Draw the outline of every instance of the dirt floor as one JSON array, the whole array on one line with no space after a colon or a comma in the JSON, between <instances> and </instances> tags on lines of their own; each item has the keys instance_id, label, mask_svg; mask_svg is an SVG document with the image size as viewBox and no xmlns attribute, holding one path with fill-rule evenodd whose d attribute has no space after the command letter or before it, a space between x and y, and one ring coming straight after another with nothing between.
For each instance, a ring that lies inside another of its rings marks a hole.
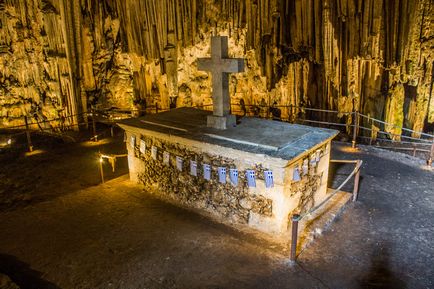
<instances>
[{"instance_id":1,"label":"dirt floor","mask_svg":"<svg viewBox=\"0 0 434 289\"><path fill-rule=\"evenodd\" d=\"M107 183L98 186L100 181L97 152L124 154L124 144L121 136L109 141L66 144L48 143L39 146L37 153L27 155L19 151L0 153L0 271L22 288L312 288L434 288L434 172L425 169L415 158L365 147L356 152L339 143L334 144L333 159L364 159L359 201L350 204L336 222L307 248L300 253L297 264L290 264L286 253L281 253L271 244L212 221L193 212L173 206L153 198L128 181L126 160L119 160L116 172L112 173L108 163L104 164ZM349 166L333 167L334 185L352 170Z\"/></svg>"}]
</instances>

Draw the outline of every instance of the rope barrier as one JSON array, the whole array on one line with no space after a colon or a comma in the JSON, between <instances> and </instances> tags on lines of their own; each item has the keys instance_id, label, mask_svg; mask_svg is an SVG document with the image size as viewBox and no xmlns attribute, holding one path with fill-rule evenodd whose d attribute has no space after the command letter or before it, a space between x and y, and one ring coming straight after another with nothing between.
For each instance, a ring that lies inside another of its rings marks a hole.
<instances>
[{"instance_id":1,"label":"rope barrier","mask_svg":"<svg viewBox=\"0 0 434 289\"><path fill-rule=\"evenodd\" d=\"M8 136L12 137L24 134L26 134L26 132L25 131L21 132L12 134L8 134Z\"/></svg>"},{"instance_id":2,"label":"rope barrier","mask_svg":"<svg viewBox=\"0 0 434 289\"><path fill-rule=\"evenodd\" d=\"M303 214L300 215L295 213L292 217L292 228L291 241L290 260L295 263L297 256L298 228L298 224L300 220L301 220L308 215L311 214L320 208L331 199L334 195L338 193L343 186L354 176L355 176L353 192L353 196L352 200L355 201L357 200L358 194L360 174L360 169L363 163L363 160L330 160L331 163L355 163L356 165L350 175L325 199L319 204Z\"/></svg>"},{"instance_id":3,"label":"rope barrier","mask_svg":"<svg viewBox=\"0 0 434 289\"><path fill-rule=\"evenodd\" d=\"M420 139L403 135L399 135L379 130L375 132L379 134L386 135L397 136L402 138L414 140L418 142L424 142L423 145L431 145L431 141L424 139ZM364 127L363 126L359 126L360 129L373 132L373 129ZM413 143L411 142L407 142L399 141L400 143ZM362 138L364 137L362 136L358 136ZM398 142L398 141L394 141L394 142Z\"/></svg>"},{"instance_id":4,"label":"rope barrier","mask_svg":"<svg viewBox=\"0 0 434 289\"><path fill-rule=\"evenodd\" d=\"M308 215L311 214L317 210L330 200L336 193L338 193L343 186L358 172L363 162L362 160L351 161L347 161L343 160L344 161L334 160L330 160L330 162L337 163L341 162L344 163L355 163L357 164L351 173L330 195L324 200L319 204L303 214L299 215L298 220L299 221L301 220Z\"/></svg>"},{"instance_id":5,"label":"rope barrier","mask_svg":"<svg viewBox=\"0 0 434 289\"><path fill-rule=\"evenodd\" d=\"M404 147L405 148L397 147L391 147L385 146L375 145L375 147L380 148L386 148L400 150L416 151L425 152L430 152L430 150L417 148L417 147L412 148L408 148Z\"/></svg>"},{"instance_id":6,"label":"rope barrier","mask_svg":"<svg viewBox=\"0 0 434 289\"><path fill-rule=\"evenodd\" d=\"M128 154L100 154L100 157L105 158L115 158L124 157L128 157Z\"/></svg>"},{"instance_id":7,"label":"rope barrier","mask_svg":"<svg viewBox=\"0 0 434 289\"><path fill-rule=\"evenodd\" d=\"M298 109L312 111L320 112L324 112L340 114L347 115L355 113L353 112L342 112L334 110L321 109L305 107L292 105L276 105L272 106L268 105L251 105L253 104L247 105L235 104L231 104L231 106L237 106L265 108L284 108L293 109L291 108Z\"/></svg>"},{"instance_id":8,"label":"rope barrier","mask_svg":"<svg viewBox=\"0 0 434 289\"><path fill-rule=\"evenodd\" d=\"M293 106L274 106L277 107L293 108L300 109L310 111L322 112L333 113L347 115L353 114L353 112L341 112L334 110L318 109L305 107Z\"/></svg>"},{"instance_id":9,"label":"rope barrier","mask_svg":"<svg viewBox=\"0 0 434 289\"><path fill-rule=\"evenodd\" d=\"M299 106L289 105L263 106L265 105L244 105L244 107L275 108L292 108L310 111L333 113L345 115L351 115L356 114L368 120L379 123L406 131L412 133L419 134L434 139L434 135L429 134L422 132L417 132L413 130L388 123L366 115L358 112L340 112L335 110L319 109ZM87 112L80 113L57 118L49 119L42 120L38 122L33 122L28 124L29 126L36 125L40 125L48 122L59 121L64 121L69 118L77 116L85 116L83 115L91 116L101 114L113 112L127 113L131 114L133 112L146 112L154 110L153 106L145 109L133 109L125 110L121 109L103 110ZM323 122L312 120L303 120L303 121L315 123L315 122L323 124L330 124L343 126L347 126L346 124L334 123L325 121ZM190 106L196 108L200 108L209 107L213 104L209 104L207 105L202 105ZM19 128L27 126L24 124L22 125L7 127L9 129ZM169 111L166 109L161 109L161 108L157 111ZM239 104L231 104L234 106L242 106ZM411 139L420 140L417 138L413 138ZM395 137L399 135L394 134ZM240 112L245 112L243 111L237 111Z\"/></svg>"},{"instance_id":10,"label":"rope barrier","mask_svg":"<svg viewBox=\"0 0 434 289\"><path fill-rule=\"evenodd\" d=\"M402 141L396 141L388 139L382 138L378 138L376 139L385 142L396 143L405 144L416 145L414 144L430 146L432 145L429 143L420 143L416 142ZM366 139L371 139L370 137L360 136L359 137L359 138Z\"/></svg>"},{"instance_id":11,"label":"rope barrier","mask_svg":"<svg viewBox=\"0 0 434 289\"><path fill-rule=\"evenodd\" d=\"M90 113L87 112L83 113L70 115L63 117L56 118L50 119L46 119L36 122L28 123L27 125L30 126L34 125L38 125L38 126L45 123L50 122L63 120L64 121L68 119L73 117L78 116L89 114ZM7 127L3 127L6 129L14 129L19 128L26 127L26 124L24 124L22 125L13 126Z\"/></svg>"},{"instance_id":12,"label":"rope barrier","mask_svg":"<svg viewBox=\"0 0 434 289\"><path fill-rule=\"evenodd\" d=\"M434 139L434 135L428 134L423 132L419 132L406 128L400 127L396 125L387 123L387 122L379 120L363 114L362 113L358 113L360 116L369 120L371 120L385 125L394 127L395 128L412 133L419 134L422 136L426 136Z\"/></svg>"},{"instance_id":13,"label":"rope barrier","mask_svg":"<svg viewBox=\"0 0 434 289\"><path fill-rule=\"evenodd\" d=\"M104 130L98 134L95 135L90 138L89 140L95 140L97 142L99 137L104 135L105 134L106 134L109 130L111 134L113 137L112 132L112 127L108 128Z\"/></svg>"},{"instance_id":14,"label":"rope barrier","mask_svg":"<svg viewBox=\"0 0 434 289\"><path fill-rule=\"evenodd\" d=\"M373 138L358 135L358 129L371 132L375 130L359 125L358 117L360 116L372 123L376 122L388 126L400 129L407 132L418 134L422 137L432 138L433 140L391 133L380 130L375 132L380 136L384 136L378 138L379 140L404 144L412 144L417 143L423 145L431 145L434 140L434 135L426 133L414 131L410 129L400 127L368 116L357 111L349 112L341 112L334 110L321 109L290 105L277 105L273 106L265 105L251 105L232 104L232 106L243 107L245 109L238 111L233 111L233 113L239 113L239 115L250 115L270 119L277 120L276 118L271 117L270 112L271 108L282 108L302 110L304 112L309 111L331 113L346 115L351 115L356 116L351 124L300 118L285 118L279 117L278 120L292 123L308 123L341 127L346 129L353 128L352 131L353 138L352 143L355 148L357 138L368 139L372 141ZM150 106L145 109L121 109L97 110L56 118L43 120L39 122L27 123L27 127L31 126L38 125L40 131L54 131L58 130L62 131L83 125L89 125L90 120L74 124L65 125L61 123L76 116L84 116L91 117L93 122L97 121L94 116L98 116L114 122L118 119L112 115L117 113L128 114L128 116L132 116L134 112L163 112L169 110L160 108L156 103L155 107ZM246 108L253 108L269 108L265 116L250 112L247 112ZM63 121L57 126L42 129L41 124L53 121ZM196 105L190 107L202 109L212 107L212 104ZM24 125L8 127L5 129L17 129L26 127L25 123ZM399 137L401 141L390 140L386 137ZM97 134L92 138L96 138L102 134ZM409 142L404 140L410 140L415 142ZM104 123L103 119L98 121Z\"/></svg>"},{"instance_id":15,"label":"rope barrier","mask_svg":"<svg viewBox=\"0 0 434 289\"><path fill-rule=\"evenodd\" d=\"M65 138L67 138L73 142L77 141L73 138L73 137L66 134L59 133L55 132L37 131L33 132L36 134L37 134L53 136L64 139Z\"/></svg>"},{"instance_id":16,"label":"rope barrier","mask_svg":"<svg viewBox=\"0 0 434 289\"><path fill-rule=\"evenodd\" d=\"M115 172L116 166L116 159L120 157L128 157L128 154L103 154L99 153L99 167L100 171L101 181L103 183L105 182L104 177L104 173L102 163L103 165L103 160L104 158L108 159L108 160L112 167L112 171Z\"/></svg>"},{"instance_id":17,"label":"rope barrier","mask_svg":"<svg viewBox=\"0 0 434 289\"><path fill-rule=\"evenodd\" d=\"M341 123L325 122L321 121L307 120L301 120L299 121L306 122L322 124L326 124L340 126L347 127L351 127L354 125L341 124Z\"/></svg>"}]
</instances>

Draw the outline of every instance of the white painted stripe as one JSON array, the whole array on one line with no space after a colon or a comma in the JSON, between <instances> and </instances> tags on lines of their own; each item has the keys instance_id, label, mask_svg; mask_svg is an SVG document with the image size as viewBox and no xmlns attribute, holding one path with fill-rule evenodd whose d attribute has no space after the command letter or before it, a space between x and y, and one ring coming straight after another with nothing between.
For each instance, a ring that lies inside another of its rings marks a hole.
<instances>
[{"instance_id":1,"label":"white painted stripe","mask_svg":"<svg viewBox=\"0 0 434 289\"><path fill-rule=\"evenodd\" d=\"M140 120L140 121L144 123L153 125L162 127L176 130L186 132L189 130L180 128L174 126L166 125L163 124L150 121Z\"/></svg>"},{"instance_id":2,"label":"white painted stripe","mask_svg":"<svg viewBox=\"0 0 434 289\"><path fill-rule=\"evenodd\" d=\"M240 140L226 137L218 135L212 134L204 134L206 135L213 138L224 140L236 143L242 144L259 147L269 150L278 151L279 149L278 147L260 144L247 141Z\"/></svg>"}]
</instances>

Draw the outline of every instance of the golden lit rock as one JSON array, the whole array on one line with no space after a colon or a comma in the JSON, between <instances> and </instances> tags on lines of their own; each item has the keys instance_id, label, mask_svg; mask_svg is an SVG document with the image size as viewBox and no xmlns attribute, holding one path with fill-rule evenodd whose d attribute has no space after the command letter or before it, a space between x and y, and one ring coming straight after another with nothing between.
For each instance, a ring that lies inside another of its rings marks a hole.
<instances>
[{"instance_id":1,"label":"golden lit rock","mask_svg":"<svg viewBox=\"0 0 434 289\"><path fill-rule=\"evenodd\" d=\"M247 60L245 74L231 76L230 90L233 111L251 111L255 105L308 106L345 112L356 110L379 119L387 119L397 126L404 126L419 131L428 123L434 123L434 106L432 84L433 42L433 4L428 0L404 1L395 9L396 2L390 0L372 1L358 1L338 0L317 1L247 0L243 1L175 0L153 1L113 0L101 5L93 1L40 0L24 1L13 0L3 3L0 15L2 26L0 33L0 82L1 126L22 124L24 114L45 119L85 112L93 106L100 108L117 107L152 112L170 107L208 105L212 104L209 76L195 69L197 58L204 57L209 51L208 39L213 35L229 35L230 57L242 57ZM285 108L281 110L283 118L292 119L300 110ZM245 108L240 107L240 102L245 104Z\"/></svg>"}]
</instances>

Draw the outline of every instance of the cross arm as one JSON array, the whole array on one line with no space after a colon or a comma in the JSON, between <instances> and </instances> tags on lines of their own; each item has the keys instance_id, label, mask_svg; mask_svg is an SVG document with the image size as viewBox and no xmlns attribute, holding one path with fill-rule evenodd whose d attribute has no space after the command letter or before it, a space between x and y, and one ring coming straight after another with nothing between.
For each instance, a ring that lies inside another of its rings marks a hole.
<instances>
[{"instance_id":1,"label":"cross arm","mask_svg":"<svg viewBox=\"0 0 434 289\"><path fill-rule=\"evenodd\" d=\"M198 70L205 71L211 71L214 65L212 58L201 58L197 60L197 66Z\"/></svg>"},{"instance_id":2,"label":"cross arm","mask_svg":"<svg viewBox=\"0 0 434 289\"><path fill-rule=\"evenodd\" d=\"M216 59L218 60L211 58L199 58L197 64L198 70L207 71L211 71L228 73L232 73L243 72L244 70L244 59L240 58L230 58Z\"/></svg>"}]
</instances>

